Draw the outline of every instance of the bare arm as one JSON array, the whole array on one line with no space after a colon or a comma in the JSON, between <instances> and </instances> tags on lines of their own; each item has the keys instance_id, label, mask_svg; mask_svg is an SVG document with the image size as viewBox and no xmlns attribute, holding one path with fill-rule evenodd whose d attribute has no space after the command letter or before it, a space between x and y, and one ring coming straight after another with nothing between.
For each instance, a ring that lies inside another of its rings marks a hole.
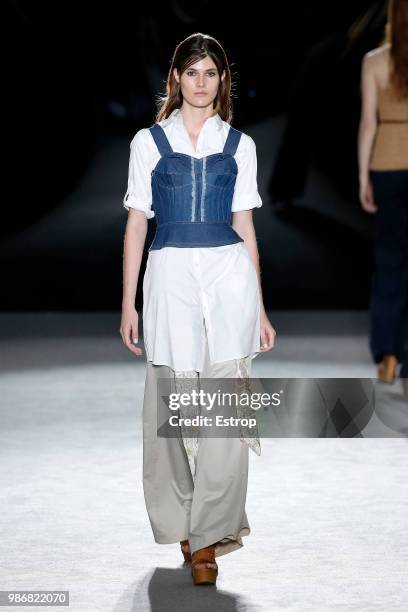
<instances>
[{"instance_id":1,"label":"bare arm","mask_svg":"<svg viewBox=\"0 0 408 612\"><path fill-rule=\"evenodd\" d=\"M374 204L371 186L369 176L369 166L372 148L377 128L377 86L374 72L373 59L370 55L366 54L363 59L361 77L361 94L362 98L361 113L358 136L358 156L359 172L360 194L360 200L363 207L367 212L373 212L377 209Z\"/></svg>"},{"instance_id":2,"label":"bare arm","mask_svg":"<svg viewBox=\"0 0 408 612\"><path fill-rule=\"evenodd\" d=\"M276 332L270 323L267 316L264 306L261 279L261 274L255 229L253 223L252 209L234 212L232 218L232 228L243 238L246 247L254 264L258 280L259 298L260 306L262 353L273 349Z\"/></svg>"},{"instance_id":3,"label":"bare arm","mask_svg":"<svg viewBox=\"0 0 408 612\"><path fill-rule=\"evenodd\" d=\"M140 355L142 354L142 349L135 346L134 341L138 341L139 336L138 329L138 315L135 306L135 301L142 256L147 233L147 219L144 212L134 209L129 210L124 240L123 267L123 287L122 310L122 317L120 331L124 343L131 352Z\"/></svg>"}]
</instances>

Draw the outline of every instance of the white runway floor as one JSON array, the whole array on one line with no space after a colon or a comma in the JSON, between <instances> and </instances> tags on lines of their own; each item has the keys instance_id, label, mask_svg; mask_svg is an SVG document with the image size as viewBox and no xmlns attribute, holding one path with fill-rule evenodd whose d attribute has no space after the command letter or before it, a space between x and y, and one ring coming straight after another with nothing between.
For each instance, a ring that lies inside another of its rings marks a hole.
<instances>
[{"instance_id":1,"label":"white runway floor","mask_svg":"<svg viewBox=\"0 0 408 612\"><path fill-rule=\"evenodd\" d=\"M0 414L1 491L0 590L70 590L70 608L74 612L202 612L246 611L325 612L406 612L408 597L408 447L406 437L338 439L262 439L262 457L251 454L247 512L252 531L242 549L219 558L218 587L193 587L188 567L184 567L178 545L159 545L154 542L144 505L142 482L141 412L144 382L144 356L136 358L123 347L119 333L120 313L0 314L1 339ZM275 350L254 360L253 377L375 377L367 346L367 313L299 312L269 314L278 333ZM397 381L388 391L408 411ZM4 607L3 610L38 610L33 607Z\"/></svg>"}]
</instances>

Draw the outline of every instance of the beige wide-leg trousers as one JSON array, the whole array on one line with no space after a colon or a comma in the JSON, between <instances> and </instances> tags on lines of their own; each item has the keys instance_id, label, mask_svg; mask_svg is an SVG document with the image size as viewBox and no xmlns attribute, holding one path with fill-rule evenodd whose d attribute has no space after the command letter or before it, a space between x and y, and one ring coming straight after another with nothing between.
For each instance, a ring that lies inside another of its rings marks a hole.
<instances>
[{"instance_id":1,"label":"beige wide-leg trousers","mask_svg":"<svg viewBox=\"0 0 408 612\"><path fill-rule=\"evenodd\" d=\"M174 378L176 372L166 365L156 365L147 361L143 411L143 483L145 502L155 541L160 544L174 543L188 539L192 553L199 549L216 543L215 556L226 554L242 547L242 536L249 535L250 529L245 509L248 477L248 446L239 437L219 438L203 437L197 439L198 447L194 456L195 470L194 478L184 442L182 437L161 437L157 435L157 378ZM204 378L236 378L239 359L235 359L211 365L209 361L207 337L205 332L205 355L203 371L195 374ZM244 362L249 373L251 365L251 358L247 357Z\"/></svg>"}]
</instances>

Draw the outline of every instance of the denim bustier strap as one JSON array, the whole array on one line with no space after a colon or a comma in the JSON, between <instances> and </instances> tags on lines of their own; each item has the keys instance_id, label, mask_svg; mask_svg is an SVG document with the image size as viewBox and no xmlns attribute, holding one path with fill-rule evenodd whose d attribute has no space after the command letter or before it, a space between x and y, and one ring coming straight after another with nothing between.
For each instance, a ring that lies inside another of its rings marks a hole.
<instances>
[{"instance_id":1,"label":"denim bustier strap","mask_svg":"<svg viewBox=\"0 0 408 612\"><path fill-rule=\"evenodd\" d=\"M244 241L231 226L231 208L238 168L234 155L237 149L242 133L231 126L222 152L209 155L199 159L186 154L174 152L162 127L158 123L149 128L160 153L161 157L151 174L152 204L157 225L154 238L148 250L158 250L165 246L194 247L219 246Z\"/></svg>"}]
</instances>

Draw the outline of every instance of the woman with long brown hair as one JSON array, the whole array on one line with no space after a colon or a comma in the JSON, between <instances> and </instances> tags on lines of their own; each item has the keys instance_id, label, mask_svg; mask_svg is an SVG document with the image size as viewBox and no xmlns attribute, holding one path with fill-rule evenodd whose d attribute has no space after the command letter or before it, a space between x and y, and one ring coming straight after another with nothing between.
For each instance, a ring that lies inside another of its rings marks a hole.
<instances>
[{"instance_id":1,"label":"woman with long brown hair","mask_svg":"<svg viewBox=\"0 0 408 612\"><path fill-rule=\"evenodd\" d=\"M191 389L204 378L249 378L252 358L273 348L275 332L267 317L262 299L259 260L251 210L262 205L257 186L256 145L250 136L232 127L231 77L227 59L221 44L211 36L195 32L176 47L167 79L166 92L152 127L139 129L131 142L128 187L123 203L129 212L125 236L122 317L120 332L125 346L136 355L142 355L142 349L134 345L138 342L138 316L134 304L141 260L147 231L147 219L156 218L156 232L149 249L143 284L143 332L147 361L143 409L143 483L146 506L155 541L162 544L180 542L185 560L190 562L194 584L215 584L218 571L215 557L242 547L242 537L250 532L245 506L249 448L260 455L259 437L242 428L236 437L200 437L194 429L180 427L181 436L157 435L166 423L167 406L161 411L163 397L158 389L160 378L171 382L177 391Z\"/></svg>"},{"instance_id":2,"label":"woman with long brown hair","mask_svg":"<svg viewBox=\"0 0 408 612\"><path fill-rule=\"evenodd\" d=\"M378 365L377 375L380 381L391 383L395 380L399 362L404 393L408 394L408 182L408 0L389 1L385 43L368 53L363 58L361 82L362 106L358 145L359 163L360 195L361 206L368 212L376 214L374 254L375 258L370 301L370 348L374 362Z\"/></svg>"}]
</instances>

